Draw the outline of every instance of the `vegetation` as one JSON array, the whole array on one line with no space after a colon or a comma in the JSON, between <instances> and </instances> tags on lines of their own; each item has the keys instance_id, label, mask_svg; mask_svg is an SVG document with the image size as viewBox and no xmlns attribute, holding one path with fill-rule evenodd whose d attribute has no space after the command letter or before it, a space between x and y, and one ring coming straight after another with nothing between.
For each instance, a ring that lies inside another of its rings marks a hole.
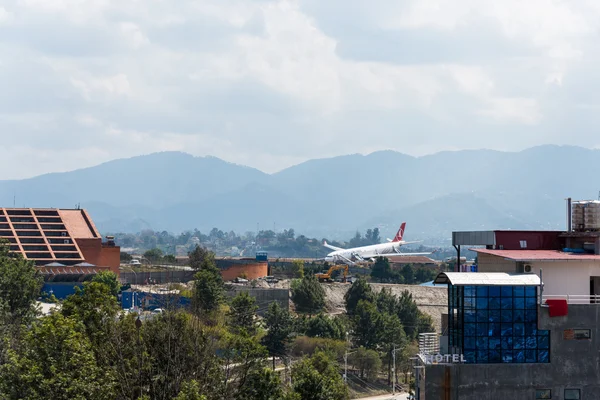
<instances>
[{"instance_id":1,"label":"vegetation","mask_svg":"<svg viewBox=\"0 0 600 400\"><path fill-rule=\"evenodd\" d=\"M316 314L323 310L325 303L325 294L324 290L317 280L315 275L308 275L300 279L294 280L291 284L291 297L296 307L296 311L300 313Z\"/></svg>"},{"instance_id":2,"label":"vegetation","mask_svg":"<svg viewBox=\"0 0 600 400\"><path fill-rule=\"evenodd\" d=\"M78 399L103 399L214 400L226 398L240 400L322 400L349 399L348 390L342 378L344 356L348 355L349 372L362 380L390 379L392 354L396 351L397 369L407 381L410 365L408 358L416 353L416 334L431 330L431 319L420 312L409 293L405 291L398 296L385 289L375 294L364 279L356 280L346 294L347 314L332 317L322 313L324 298L323 288L311 274L293 281L292 296L299 314L293 314L275 302L271 303L263 318L257 318L258 307L254 298L244 291L225 304L223 283L211 252L200 247L196 253L197 269L190 310L167 308L165 312L146 318L122 311L117 301L118 281L113 273L101 273L66 299L50 315L40 316L34 303L39 296L43 281L32 263L9 252L7 246L0 246L0 398L9 400Z\"/></svg>"}]
</instances>

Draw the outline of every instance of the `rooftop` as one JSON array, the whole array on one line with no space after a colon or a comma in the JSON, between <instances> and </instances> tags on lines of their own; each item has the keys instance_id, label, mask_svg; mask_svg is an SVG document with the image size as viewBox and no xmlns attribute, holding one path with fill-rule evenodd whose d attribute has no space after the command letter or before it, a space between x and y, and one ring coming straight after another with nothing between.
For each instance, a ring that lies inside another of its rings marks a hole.
<instances>
[{"instance_id":1,"label":"rooftop","mask_svg":"<svg viewBox=\"0 0 600 400\"><path fill-rule=\"evenodd\" d=\"M531 273L522 274L514 273L506 273L498 272L490 273L476 272L472 273L464 272L441 272L432 283L437 284L450 284L456 286L539 286L541 282L539 276Z\"/></svg>"},{"instance_id":2,"label":"rooftop","mask_svg":"<svg viewBox=\"0 0 600 400\"><path fill-rule=\"evenodd\" d=\"M472 248L471 250L481 254L487 254L514 261L526 262L535 261L600 261L600 255L590 254L583 254L567 253L555 250L496 250L476 248Z\"/></svg>"}]
</instances>

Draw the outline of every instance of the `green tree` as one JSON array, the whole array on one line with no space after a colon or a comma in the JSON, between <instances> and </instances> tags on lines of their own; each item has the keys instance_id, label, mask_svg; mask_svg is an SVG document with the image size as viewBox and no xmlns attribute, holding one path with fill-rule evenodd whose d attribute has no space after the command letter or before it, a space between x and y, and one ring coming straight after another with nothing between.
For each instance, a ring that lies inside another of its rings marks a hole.
<instances>
[{"instance_id":1,"label":"green tree","mask_svg":"<svg viewBox=\"0 0 600 400\"><path fill-rule=\"evenodd\" d=\"M339 367L336 362L329 357L326 352L317 351L312 357L303 359L292 367L292 391L299 395L302 400L343 400L348 399L348 391L339 372Z\"/></svg>"},{"instance_id":2,"label":"green tree","mask_svg":"<svg viewBox=\"0 0 600 400\"><path fill-rule=\"evenodd\" d=\"M301 260L294 260L292 263L292 270L294 278L303 278L304 276L304 262Z\"/></svg>"},{"instance_id":3,"label":"green tree","mask_svg":"<svg viewBox=\"0 0 600 400\"><path fill-rule=\"evenodd\" d=\"M306 275L304 278L292 281L291 288L291 297L296 307L296 311L302 313L315 314L319 312L324 308L325 302L325 294L324 290L314 275Z\"/></svg>"},{"instance_id":4,"label":"green tree","mask_svg":"<svg viewBox=\"0 0 600 400\"><path fill-rule=\"evenodd\" d=\"M391 382L392 364L394 348L395 349L401 350L407 343L406 335L401 322L397 315L384 313L382 316L382 328L380 338L379 348L385 352L388 364L388 384L392 383Z\"/></svg>"},{"instance_id":5,"label":"green tree","mask_svg":"<svg viewBox=\"0 0 600 400\"><path fill-rule=\"evenodd\" d=\"M306 336L313 337L326 338L340 340L345 340L346 328L344 324L340 318L336 317L331 318L321 313L315 317L309 319L306 323Z\"/></svg>"},{"instance_id":6,"label":"green tree","mask_svg":"<svg viewBox=\"0 0 600 400\"><path fill-rule=\"evenodd\" d=\"M36 299L39 297L43 284L43 277L36 269L32 261L26 260L18 253L11 253L5 240L0 240L0 327L6 324L13 326L17 326L22 323L26 323L38 314L35 304Z\"/></svg>"},{"instance_id":7,"label":"green tree","mask_svg":"<svg viewBox=\"0 0 600 400\"><path fill-rule=\"evenodd\" d=\"M358 372L359 376L362 378L376 379L382 366L382 362L377 351L360 347L358 350L350 354L348 358L348 363L354 367Z\"/></svg>"},{"instance_id":8,"label":"green tree","mask_svg":"<svg viewBox=\"0 0 600 400\"><path fill-rule=\"evenodd\" d=\"M344 296L345 300L346 308L348 314L350 315L354 314L355 309L357 305L360 300L364 300L368 302L374 302L375 296L371 287L363 277L359 277L359 279L354 282Z\"/></svg>"},{"instance_id":9,"label":"green tree","mask_svg":"<svg viewBox=\"0 0 600 400\"><path fill-rule=\"evenodd\" d=\"M144 256L149 262L154 263L161 261L164 254L163 251L157 248L154 248L149 250L144 253Z\"/></svg>"},{"instance_id":10,"label":"green tree","mask_svg":"<svg viewBox=\"0 0 600 400\"><path fill-rule=\"evenodd\" d=\"M120 252L120 260L122 263L126 263L130 262L133 258L131 255L131 254L124 252Z\"/></svg>"},{"instance_id":11,"label":"green tree","mask_svg":"<svg viewBox=\"0 0 600 400\"><path fill-rule=\"evenodd\" d=\"M389 261L386 257L377 257L376 261L373 266L371 272L371 277L376 281L381 282L385 282L402 283L401 279L397 272L392 270Z\"/></svg>"},{"instance_id":12,"label":"green tree","mask_svg":"<svg viewBox=\"0 0 600 400\"><path fill-rule=\"evenodd\" d=\"M405 285L406 284L413 284L415 279L414 278L414 270L411 264L406 264L402 269L401 274L404 280Z\"/></svg>"},{"instance_id":13,"label":"green tree","mask_svg":"<svg viewBox=\"0 0 600 400\"><path fill-rule=\"evenodd\" d=\"M215 254L211 251L203 247L197 245L192 252L188 253L189 261L189 265L193 270L198 271L205 268L211 268L215 263Z\"/></svg>"},{"instance_id":14,"label":"green tree","mask_svg":"<svg viewBox=\"0 0 600 400\"><path fill-rule=\"evenodd\" d=\"M404 327L407 336L412 339L415 339L418 331L419 318L420 314L416 304L413 299L411 294L408 290L404 290L401 294L398 300L398 307L397 314Z\"/></svg>"},{"instance_id":15,"label":"green tree","mask_svg":"<svg viewBox=\"0 0 600 400\"><path fill-rule=\"evenodd\" d=\"M111 271L102 271L97 274L92 278L92 282L96 282L101 283L105 285L110 288L110 293L116 296L119 292L121 286L115 273Z\"/></svg>"},{"instance_id":16,"label":"green tree","mask_svg":"<svg viewBox=\"0 0 600 400\"><path fill-rule=\"evenodd\" d=\"M264 320L267 331L266 335L263 337L262 342L273 358L273 369L275 369L275 357L283 357L287 355L289 344L292 338L293 328L293 321L287 309L281 308L277 302L273 302L269 306L268 310L265 315Z\"/></svg>"},{"instance_id":17,"label":"green tree","mask_svg":"<svg viewBox=\"0 0 600 400\"><path fill-rule=\"evenodd\" d=\"M244 385L241 388L236 397L237 400L279 400L283 397L283 393L279 376L276 372L266 368L254 370L248 375Z\"/></svg>"},{"instance_id":18,"label":"green tree","mask_svg":"<svg viewBox=\"0 0 600 400\"><path fill-rule=\"evenodd\" d=\"M374 303L363 300L360 300L355 310L353 321L353 335L356 343L360 346L371 349L376 349L380 342L380 338L383 333L383 325L382 314L379 313Z\"/></svg>"},{"instance_id":19,"label":"green tree","mask_svg":"<svg viewBox=\"0 0 600 400\"><path fill-rule=\"evenodd\" d=\"M377 294L376 298L376 302L377 308L380 312L385 313L392 314L396 314L398 306L398 298L392 294L390 288L382 288L382 290Z\"/></svg>"},{"instance_id":20,"label":"green tree","mask_svg":"<svg viewBox=\"0 0 600 400\"><path fill-rule=\"evenodd\" d=\"M221 359L217 356L217 343L206 327L199 323L198 319L191 314L181 311L164 313L144 322L140 330L143 354L142 385L152 400L170 400L179 394L184 387L184 383L194 379L199 387L198 392L204 394L209 400L225 398L224 373L221 363Z\"/></svg>"},{"instance_id":21,"label":"green tree","mask_svg":"<svg viewBox=\"0 0 600 400\"><path fill-rule=\"evenodd\" d=\"M110 337L110 327L120 309L116 298L111 292L110 287L102 283L92 281L84 284L83 290L76 288L76 292L63 301L61 312L64 316L72 318L83 323L86 332L93 344L96 351L102 348L107 344Z\"/></svg>"},{"instance_id":22,"label":"green tree","mask_svg":"<svg viewBox=\"0 0 600 400\"><path fill-rule=\"evenodd\" d=\"M229 324L234 332L240 334L246 334L251 336L255 335L257 330L255 320L255 314L258 309L255 298L249 295L248 292L241 292L232 299L230 308L228 315Z\"/></svg>"},{"instance_id":23,"label":"green tree","mask_svg":"<svg viewBox=\"0 0 600 400\"><path fill-rule=\"evenodd\" d=\"M179 393L173 400L206 400L206 396L205 396L200 393L200 386L197 381L193 380L183 382L181 391Z\"/></svg>"},{"instance_id":24,"label":"green tree","mask_svg":"<svg viewBox=\"0 0 600 400\"><path fill-rule=\"evenodd\" d=\"M111 399L115 399L114 383L108 372L100 368L96 363L92 346L85 334L82 324L59 313L42 318L41 322L33 325L26 335L22 348L17 352L11 352L10 361L0 367L0 397L4 399L23 399L30 400L53 399L62 400Z\"/></svg>"},{"instance_id":25,"label":"green tree","mask_svg":"<svg viewBox=\"0 0 600 400\"><path fill-rule=\"evenodd\" d=\"M207 314L217 310L224 298L224 284L219 270L213 262L204 262L200 270L200 271L196 273L195 280L193 298L196 311L201 314Z\"/></svg>"}]
</instances>

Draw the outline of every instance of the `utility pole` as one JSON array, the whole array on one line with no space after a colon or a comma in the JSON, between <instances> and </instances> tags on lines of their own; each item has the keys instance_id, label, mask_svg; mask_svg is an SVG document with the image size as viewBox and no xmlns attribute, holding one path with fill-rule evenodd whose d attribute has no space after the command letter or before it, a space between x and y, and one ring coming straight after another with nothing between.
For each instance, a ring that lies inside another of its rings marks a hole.
<instances>
[{"instance_id":1,"label":"utility pole","mask_svg":"<svg viewBox=\"0 0 600 400\"><path fill-rule=\"evenodd\" d=\"M348 350L346 349L344 356L344 384L347 385L347 366Z\"/></svg>"},{"instance_id":2,"label":"utility pole","mask_svg":"<svg viewBox=\"0 0 600 400\"><path fill-rule=\"evenodd\" d=\"M392 377L392 395L395 395L396 377L395 370L396 372L396 346L394 343L394 346L392 356L393 360Z\"/></svg>"}]
</instances>

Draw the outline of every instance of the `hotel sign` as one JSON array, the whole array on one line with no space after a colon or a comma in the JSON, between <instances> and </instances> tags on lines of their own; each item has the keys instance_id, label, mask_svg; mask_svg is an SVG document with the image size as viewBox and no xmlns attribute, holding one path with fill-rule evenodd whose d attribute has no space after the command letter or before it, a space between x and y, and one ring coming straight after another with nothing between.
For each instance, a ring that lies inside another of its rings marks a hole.
<instances>
[{"instance_id":1,"label":"hotel sign","mask_svg":"<svg viewBox=\"0 0 600 400\"><path fill-rule=\"evenodd\" d=\"M465 363L466 361L463 354L438 354L434 355L429 353L428 355L424 355L426 364L454 363Z\"/></svg>"}]
</instances>

